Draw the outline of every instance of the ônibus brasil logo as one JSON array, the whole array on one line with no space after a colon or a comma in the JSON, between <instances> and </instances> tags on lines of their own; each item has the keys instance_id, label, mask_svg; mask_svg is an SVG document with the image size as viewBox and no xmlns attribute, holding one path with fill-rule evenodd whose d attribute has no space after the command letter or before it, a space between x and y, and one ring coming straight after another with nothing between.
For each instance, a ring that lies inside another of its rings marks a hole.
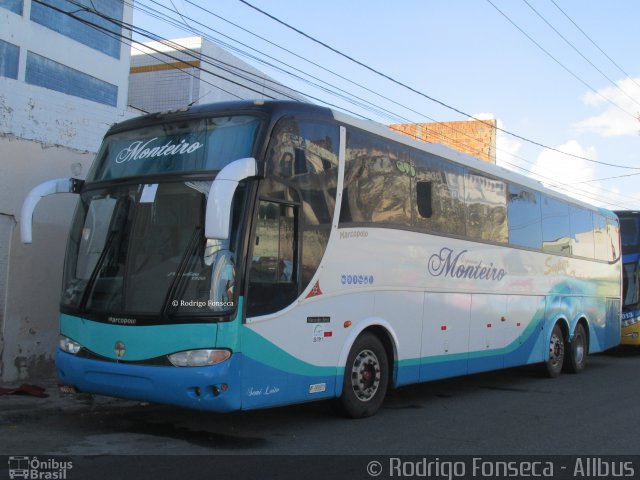
<instances>
[{"instance_id":1,"label":"\u00f4nibus brasil logo","mask_svg":"<svg viewBox=\"0 0 640 480\"><path fill-rule=\"evenodd\" d=\"M62 460L55 458L39 459L38 457L20 456L10 456L8 460L9 476L11 480L20 478L25 479L50 480L67 480L68 470L74 469L71 461Z\"/></svg>"}]
</instances>

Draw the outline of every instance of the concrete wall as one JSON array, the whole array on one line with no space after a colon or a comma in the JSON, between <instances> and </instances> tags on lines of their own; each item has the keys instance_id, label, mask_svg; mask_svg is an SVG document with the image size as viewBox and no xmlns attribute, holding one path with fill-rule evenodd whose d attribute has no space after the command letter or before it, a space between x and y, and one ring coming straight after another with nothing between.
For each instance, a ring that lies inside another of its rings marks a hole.
<instances>
[{"instance_id":1,"label":"concrete wall","mask_svg":"<svg viewBox=\"0 0 640 480\"><path fill-rule=\"evenodd\" d=\"M59 145L75 150L96 152L103 135L112 124L132 117L129 112L39 87L28 85L21 81L0 77L0 135L31 140L47 146ZM4 166L9 169L0 173L10 175L12 163Z\"/></svg>"},{"instance_id":2,"label":"concrete wall","mask_svg":"<svg viewBox=\"0 0 640 480\"><path fill-rule=\"evenodd\" d=\"M11 216L0 213L0 378L2 378L2 359L4 348L4 334L3 327L5 324L4 320L6 316L6 293L8 288L9 270L9 251L10 243L15 225L15 219Z\"/></svg>"},{"instance_id":3,"label":"concrete wall","mask_svg":"<svg viewBox=\"0 0 640 480\"><path fill-rule=\"evenodd\" d=\"M95 154L6 136L0 137L0 172L11 171L10 182L3 174L0 196L0 292L4 293L5 300L0 302L4 314L0 318L0 329L3 340L1 349L0 374L5 382L48 374L54 369L52 359L57 343L58 317L62 270L67 233L78 196L67 194L54 195L43 199L35 211L33 220L33 243L29 245L22 244L19 237L21 203L31 188L45 180L58 177L84 176Z\"/></svg>"},{"instance_id":4,"label":"concrete wall","mask_svg":"<svg viewBox=\"0 0 640 480\"><path fill-rule=\"evenodd\" d=\"M127 111L128 83L130 51L128 45L120 45L120 59L114 58L31 20L32 0L25 0L21 15L0 7L0 39L20 47L17 80L0 76L0 381L11 382L50 373L53 369L53 355L57 346L59 305L63 262L69 225L77 200L76 196L69 194L52 195L40 202L34 214L33 244L24 246L19 239L21 205L28 192L41 182L58 177L84 178L106 131L112 124L133 116ZM26 83L26 68L29 52L118 87L116 107ZM123 21L131 24L132 6L124 5Z\"/></svg>"}]
</instances>

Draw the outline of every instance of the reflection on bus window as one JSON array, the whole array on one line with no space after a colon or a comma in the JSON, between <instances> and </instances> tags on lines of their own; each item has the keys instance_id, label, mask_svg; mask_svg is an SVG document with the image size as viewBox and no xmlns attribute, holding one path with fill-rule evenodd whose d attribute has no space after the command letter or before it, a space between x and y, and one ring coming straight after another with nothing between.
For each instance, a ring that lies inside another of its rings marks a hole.
<instances>
[{"instance_id":1,"label":"reflection on bus window","mask_svg":"<svg viewBox=\"0 0 640 480\"><path fill-rule=\"evenodd\" d=\"M468 172L465 177L465 200L467 211L467 236L475 239L506 243L508 238L506 196L506 187L505 183L474 172Z\"/></svg>"},{"instance_id":2,"label":"reflection on bus window","mask_svg":"<svg viewBox=\"0 0 640 480\"><path fill-rule=\"evenodd\" d=\"M591 212L579 207L571 206L570 211L571 242L572 246L572 254L578 256L589 258L594 258L594 233L593 216Z\"/></svg>"},{"instance_id":3,"label":"reflection on bus window","mask_svg":"<svg viewBox=\"0 0 640 480\"><path fill-rule=\"evenodd\" d=\"M274 139L270 145L267 160L267 180L263 181L260 192L262 196L287 202L302 203L301 244L300 289L306 288L319 266L327 245L333 219L337 184L339 131L336 125L291 117L286 117L278 123L274 132Z\"/></svg>"},{"instance_id":4,"label":"reflection on bus window","mask_svg":"<svg viewBox=\"0 0 640 480\"><path fill-rule=\"evenodd\" d=\"M413 204L413 226L423 231L457 235L464 235L466 230L464 204L464 168L443 161L434 155L422 152L412 152L411 158L415 169L415 176L413 180L415 186L416 200ZM421 192L418 186L427 182L431 185L431 215L427 218L418 211L418 196Z\"/></svg>"},{"instance_id":5,"label":"reflection on bus window","mask_svg":"<svg viewBox=\"0 0 640 480\"><path fill-rule=\"evenodd\" d=\"M348 133L347 148L347 158L341 216L341 223L376 223L388 225L411 225L411 174L406 172L404 166L410 163L409 154L407 150L378 138L355 131Z\"/></svg>"},{"instance_id":6,"label":"reflection on bus window","mask_svg":"<svg viewBox=\"0 0 640 480\"><path fill-rule=\"evenodd\" d=\"M541 217L540 194L515 185L510 184L508 188L508 210L509 240L510 244L523 247L538 249L542 249L542 232Z\"/></svg>"},{"instance_id":7,"label":"reflection on bus window","mask_svg":"<svg viewBox=\"0 0 640 480\"><path fill-rule=\"evenodd\" d=\"M543 246L544 250L554 253L571 254L569 214L569 208L568 204L554 198L543 195L542 200L542 218Z\"/></svg>"}]
</instances>

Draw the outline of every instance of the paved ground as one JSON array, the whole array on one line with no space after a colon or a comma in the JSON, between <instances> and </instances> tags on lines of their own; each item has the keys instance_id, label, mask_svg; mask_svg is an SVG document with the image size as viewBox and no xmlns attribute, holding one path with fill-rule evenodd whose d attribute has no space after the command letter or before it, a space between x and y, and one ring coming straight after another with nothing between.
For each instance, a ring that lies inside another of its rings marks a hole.
<instances>
[{"instance_id":1,"label":"paved ground","mask_svg":"<svg viewBox=\"0 0 640 480\"><path fill-rule=\"evenodd\" d=\"M406 387L390 393L383 408L375 417L355 421L336 417L328 402L323 402L257 411L215 414L89 395L72 396L59 394L54 379L45 379L35 382L45 387L50 396L43 399L16 395L0 397L0 455L71 456L82 465L91 467L95 478L102 465L112 465L114 457L94 457L102 455L127 455L114 461L128 474L146 464L145 474L164 464L166 476L173 471L177 478L204 462L213 461L211 455L235 456L236 460L220 457L216 464L243 469L264 466L265 458L246 455L310 455L305 462L313 472L327 472L326 458L342 458L339 472L345 472L344 455L365 455L354 463L347 463L358 477L368 459L392 455L498 455L500 459L506 455L623 455L638 455L637 433L640 429L638 406L640 402L640 350L625 349L590 357L587 370L579 375L563 375L557 379L543 378L537 365ZM292 461L284 456L268 461L277 465ZM136 455L162 455L152 460L140 461ZM253 465L257 457L263 463ZM207 457L176 457L194 455Z\"/></svg>"}]
</instances>

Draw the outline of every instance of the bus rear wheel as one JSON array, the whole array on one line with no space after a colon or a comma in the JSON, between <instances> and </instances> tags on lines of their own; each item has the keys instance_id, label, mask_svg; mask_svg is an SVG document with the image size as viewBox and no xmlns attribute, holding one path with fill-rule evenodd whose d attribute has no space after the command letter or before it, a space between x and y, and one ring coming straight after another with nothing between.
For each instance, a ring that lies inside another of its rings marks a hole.
<instances>
[{"instance_id":1,"label":"bus rear wheel","mask_svg":"<svg viewBox=\"0 0 640 480\"><path fill-rule=\"evenodd\" d=\"M339 409L346 415L352 418L363 418L375 414L382 404L388 387L389 375L388 357L381 341L373 333L365 332L356 339L349 354L345 368L342 394L338 401Z\"/></svg>"},{"instance_id":2,"label":"bus rear wheel","mask_svg":"<svg viewBox=\"0 0 640 480\"><path fill-rule=\"evenodd\" d=\"M565 370L570 373L579 373L585 369L587 361L588 349L588 343L585 330L582 324L578 324L575 328L572 341L567 345L568 353L568 362L565 362Z\"/></svg>"},{"instance_id":3,"label":"bus rear wheel","mask_svg":"<svg viewBox=\"0 0 640 480\"><path fill-rule=\"evenodd\" d=\"M545 363L546 371L549 377L554 378L558 377L561 373L564 361L564 355L565 349L564 338L562 330L558 324L555 324L552 331L549 343L549 356Z\"/></svg>"}]
</instances>

